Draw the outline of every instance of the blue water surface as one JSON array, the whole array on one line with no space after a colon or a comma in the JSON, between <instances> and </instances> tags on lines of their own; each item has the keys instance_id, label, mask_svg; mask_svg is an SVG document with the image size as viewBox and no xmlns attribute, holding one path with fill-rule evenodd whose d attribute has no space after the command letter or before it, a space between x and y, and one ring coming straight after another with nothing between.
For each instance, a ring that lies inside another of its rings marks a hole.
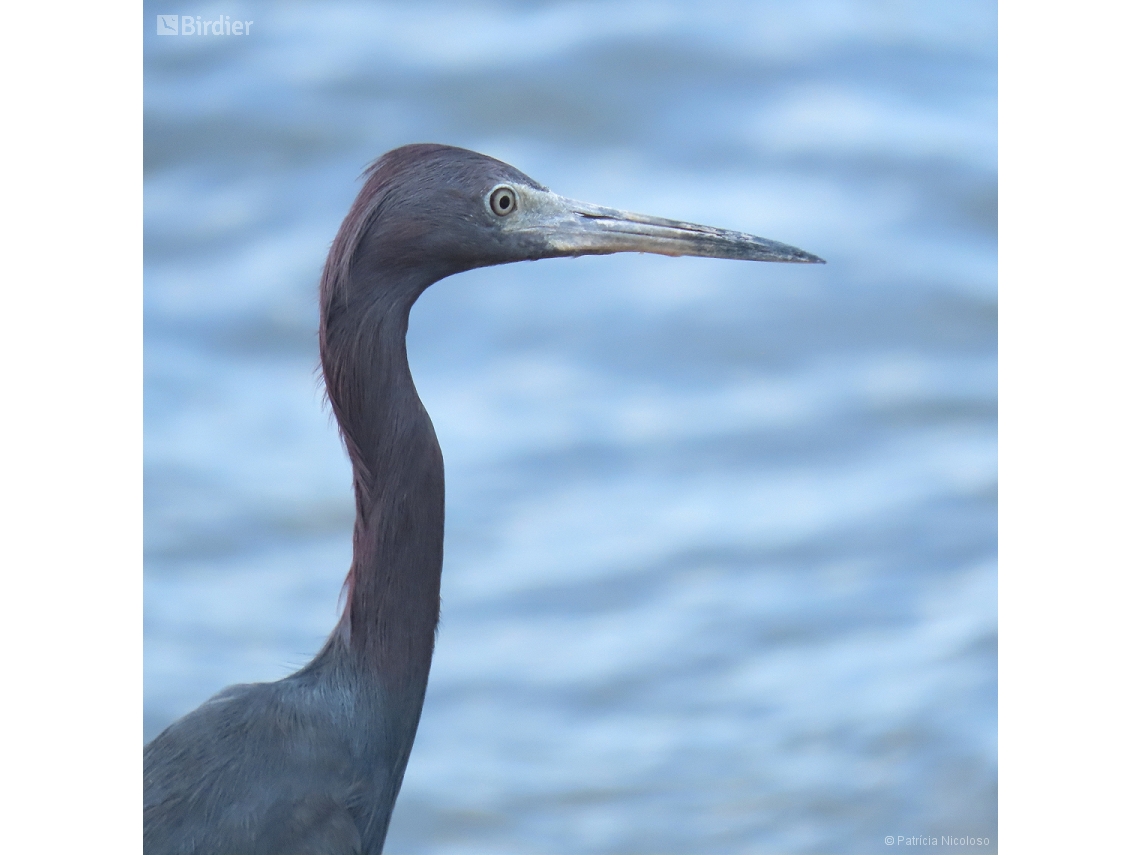
<instances>
[{"instance_id":1,"label":"blue water surface","mask_svg":"<svg viewBox=\"0 0 1140 855\"><path fill-rule=\"evenodd\" d=\"M826 268L633 255L552 261L473 271L433 285L412 311L409 361L445 453L448 490L442 624L424 714L388 840L391 853L856 853L888 851L886 835L988 838L962 851L996 852L996 4L821 0L795 2L334 2L146 6L146 738L229 683L276 679L307 662L336 620L352 522L349 471L316 374L316 282L329 244L371 158L405 142L438 141L475 149L510 162L558 193L606 205L737 229L791 243L827 258ZM247 37L157 37L154 16L169 12L255 21Z\"/></svg>"}]
</instances>

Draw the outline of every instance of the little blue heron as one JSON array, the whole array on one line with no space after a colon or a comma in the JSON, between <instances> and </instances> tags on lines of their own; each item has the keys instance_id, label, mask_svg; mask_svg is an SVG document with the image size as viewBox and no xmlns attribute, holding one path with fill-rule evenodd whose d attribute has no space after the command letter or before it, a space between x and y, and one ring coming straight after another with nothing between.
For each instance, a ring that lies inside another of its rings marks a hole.
<instances>
[{"instance_id":1,"label":"little blue heron","mask_svg":"<svg viewBox=\"0 0 1140 855\"><path fill-rule=\"evenodd\" d=\"M344 612L320 652L300 671L276 682L230 686L168 727L144 748L144 844L147 855L329 855L380 853L420 719L439 614L444 520L444 463L431 421L418 396L407 362L405 337L412 303L434 282L462 271L523 260L630 252L784 262L821 262L817 257L790 246L741 233L620 211L559 197L509 165L478 153L441 145L410 145L388 152L368 168L365 182L332 244L320 283L320 354L327 395L351 460L356 511Z\"/></svg>"}]
</instances>

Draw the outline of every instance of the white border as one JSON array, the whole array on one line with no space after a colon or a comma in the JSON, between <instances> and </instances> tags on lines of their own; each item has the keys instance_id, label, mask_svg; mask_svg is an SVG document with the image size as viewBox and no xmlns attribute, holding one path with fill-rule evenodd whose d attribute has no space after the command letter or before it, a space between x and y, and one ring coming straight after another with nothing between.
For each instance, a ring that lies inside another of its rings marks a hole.
<instances>
[{"instance_id":1,"label":"white border","mask_svg":"<svg viewBox=\"0 0 1140 855\"><path fill-rule=\"evenodd\" d=\"M1001 842L1006 853L1123 851L1135 845L1137 726L1137 550L1138 392L1137 275L1131 258L1137 235L1138 81L1136 5L1110 1L1073 5L1004 1L1000 8L1000 484L1000 680Z\"/></svg>"},{"instance_id":2,"label":"white border","mask_svg":"<svg viewBox=\"0 0 1140 855\"><path fill-rule=\"evenodd\" d=\"M141 268L141 24L137 5L69 3L9 5L4 12L5 47L0 56L4 111L4 241L2 362L5 376L2 426L4 533L0 554L4 585L0 605L0 630L5 657L3 710L5 809L0 848L9 852L141 852L141 549Z\"/></svg>"}]
</instances>

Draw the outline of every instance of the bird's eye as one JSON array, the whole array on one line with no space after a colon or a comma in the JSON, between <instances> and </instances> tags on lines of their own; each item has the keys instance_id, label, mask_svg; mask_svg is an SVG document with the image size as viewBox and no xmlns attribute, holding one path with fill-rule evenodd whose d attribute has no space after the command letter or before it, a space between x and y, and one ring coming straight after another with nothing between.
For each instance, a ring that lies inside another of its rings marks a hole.
<instances>
[{"instance_id":1,"label":"bird's eye","mask_svg":"<svg viewBox=\"0 0 1140 855\"><path fill-rule=\"evenodd\" d=\"M489 197L489 201L491 209L496 215L505 216L515 211L518 205L517 197L515 191L511 188L507 186L500 186L493 189Z\"/></svg>"}]
</instances>

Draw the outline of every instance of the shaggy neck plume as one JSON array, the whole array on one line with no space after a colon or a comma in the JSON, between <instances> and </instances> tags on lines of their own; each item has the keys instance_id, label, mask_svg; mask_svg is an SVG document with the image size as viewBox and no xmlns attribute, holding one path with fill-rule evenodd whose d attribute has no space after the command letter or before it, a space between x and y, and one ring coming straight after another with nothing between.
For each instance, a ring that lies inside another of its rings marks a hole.
<instances>
[{"instance_id":1,"label":"shaggy neck plume","mask_svg":"<svg viewBox=\"0 0 1140 855\"><path fill-rule=\"evenodd\" d=\"M327 393L352 463L356 510L352 562L347 581L347 603L339 630L347 636L349 650L392 689L410 690L422 703L438 620L443 538L444 486L442 457L432 424L417 394L408 365L405 339L411 305L431 280L405 272L377 269L365 259L344 267L334 263L336 244L322 283L321 356Z\"/></svg>"}]
</instances>

